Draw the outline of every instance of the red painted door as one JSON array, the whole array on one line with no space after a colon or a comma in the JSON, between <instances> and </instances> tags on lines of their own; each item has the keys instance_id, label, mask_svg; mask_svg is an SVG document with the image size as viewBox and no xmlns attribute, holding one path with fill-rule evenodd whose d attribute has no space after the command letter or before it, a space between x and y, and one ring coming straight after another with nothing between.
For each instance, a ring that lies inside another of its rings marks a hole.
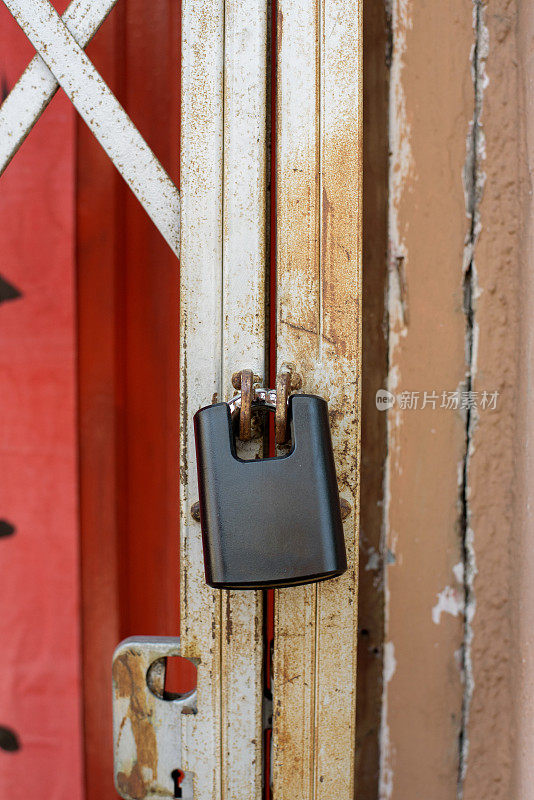
<instances>
[{"instance_id":1,"label":"red painted door","mask_svg":"<svg viewBox=\"0 0 534 800\"><path fill-rule=\"evenodd\" d=\"M0 357L2 364L0 467L0 595L3 607L0 624L0 797L24 798L37 791L49 800L110 800L117 796L112 783L110 668L112 651L121 638L134 633L177 634L178 625L178 262L60 90L0 181ZM172 177L177 181L179 129L179 4L170 0L120 0L87 52ZM34 53L4 6L0 5L0 69L4 94L14 83Z\"/></svg>"},{"instance_id":2,"label":"red painted door","mask_svg":"<svg viewBox=\"0 0 534 800\"><path fill-rule=\"evenodd\" d=\"M52 800L77 800L83 796L80 643L80 608L76 393L75 260L75 114L67 98L58 94L0 180L0 604L0 797L18 800L38 793ZM3 94L8 92L35 53L2 3L0 7L0 73Z\"/></svg>"}]
</instances>

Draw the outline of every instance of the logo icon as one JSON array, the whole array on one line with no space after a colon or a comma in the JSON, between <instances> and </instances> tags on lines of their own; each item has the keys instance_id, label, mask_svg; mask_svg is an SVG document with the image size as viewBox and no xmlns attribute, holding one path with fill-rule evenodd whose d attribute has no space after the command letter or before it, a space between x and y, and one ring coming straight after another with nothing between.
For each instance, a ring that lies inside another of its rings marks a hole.
<instances>
[{"instance_id":1,"label":"logo icon","mask_svg":"<svg viewBox=\"0 0 534 800\"><path fill-rule=\"evenodd\" d=\"M394 395L388 391L384 389L377 390L375 399L376 407L379 411L385 411L393 407L396 399Z\"/></svg>"}]
</instances>

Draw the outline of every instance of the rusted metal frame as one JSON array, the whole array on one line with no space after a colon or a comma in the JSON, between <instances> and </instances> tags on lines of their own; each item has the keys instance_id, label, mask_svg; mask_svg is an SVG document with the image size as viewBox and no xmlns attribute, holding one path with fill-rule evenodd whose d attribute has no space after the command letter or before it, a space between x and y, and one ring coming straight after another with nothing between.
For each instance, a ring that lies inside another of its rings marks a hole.
<instances>
[{"instance_id":1,"label":"rusted metal frame","mask_svg":"<svg viewBox=\"0 0 534 800\"><path fill-rule=\"evenodd\" d=\"M361 0L328 0L307 6L294 0L281 0L279 5L277 87L277 362L292 361L303 376L303 391L320 393L328 399L340 492L348 511L344 524L349 568L345 575L319 585L278 590L275 595L275 632L273 678L273 787L275 800L352 800L354 793L355 705L356 695L358 484L360 379L361 213Z\"/></svg>"},{"instance_id":2,"label":"rusted metal frame","mask_svg":"<svg viewBox=\"0 0 534 800\"><path fill-rule=\"evenodd\" d=\"M294 371L294 365L283 363L278 372L276 378L276 397L275 420L275 444L282 445L286 443L289 437L288 424L288 399L291 393L299 390L302 386L302 376Z\"/></svg>"},{"instance_id":3,"label":"rusted metal frame","mask_svg":"<svg viewBox=\"0 0 534 800\"><path fill-rule=\"evenodd\" d=\"M36 55L0 107L0 174L3 172L58 89L59 84L40 56ZM80 46L85 48L118 0L73 0L62 16L62 20Z\"/></svg>"},{"instance_id":4,"label":"rusted metal frame","mask_svg":"<svg viewBox=\"0 0 534 800\"><path fill-rule=\"evenodd\" d=\"M220 712L221 616L220 595L204 583L200 525L191 515L191 508L198 498L193 426L193 413L221 390L221 304L223 97L223 58L224 0L184 0L182 8L182 82L180 174L181 196L180 335L180 497L181 513L180 536L180 593L182 654L197 658L197 715L184 719L182 729L182 768L193 773L195 798L209 800L218 796L221 783L221 716Z\"/></svg>"},{"instance_id":5,"label":"rusted metal frame","mask_svg":"<svg viewBox=\"0 0 534 800\"><path fill-rule=\"evenodd\" d=\"M288 399L290 391L290 381L291 377L289 373L280 371L276 378L276 399L275 422L275 443L279 445L284 444L287 439L287 411Z\"/></svg>"},{"instance_id":6,"label":"rusted metal frame","mask_svg":"<svg viewBox=\"0 0 534 800\"><path fill-rule=\"evenodd\" d=\"M245 367L261 377L266 374L265 325L267 174L266 146L267 54L267 0L225 0L225 13L223 224L222 359L223 399L230 399L232 392L230 377L235 369ZM258 800L261 796L263 759L262 703L263 699L262 667L263 663L263 592L223 591L221 659L222 676L222 742L223 758L221 800ZM252 458L262 452L262 440L253 439L242 444L242 456Z\"/></svg>"},{"instance_id":7,"label":"rusted metal frame","mask_svg":"<svg viewBox=\"0 0 534 800\"><path fill-rule=\"evenodd\" d=\"M65 24L47 0L3 0L74 105L175 253L179 254L180 203L178 190Z\"/></svg>"},{"instance_id":8,"label":"rusted metal frame","mask_svg":"<svg viewBox=\"0 0 534 800\"><path fill-rule=\"evenodd\" d=\"M239 372L239 386L235 386L236 381L232 380L232 385L240 390L239 430L239 438L243 441L247 441L251 439L252 435L252 405L254 393L254 376L252 370L246 369Z\"/></svg>"},{"instance_id":9,"label":"rusted metal frame","mask_svg":"<svg viewBox=\"0 0 534 800\"><path fill-rule=\"evenodd\" d=\"M207 587L204 578L200 526L189 513L198 496L192 421L193 413L215 395L230 399L232 372L245 366L262 376L264 371L266 166L265 162L266 90L266 6L264 2L185 0L183 7L181 192L182 196L181 271L181 607L183 655L198 658L198 715L183 720L182 768L195 773L195 800L259 798L262 779L262 598L260 592L221 592ZM258 452L258 443L247 444L250 453Z\"/></svg>"}]
</instances>

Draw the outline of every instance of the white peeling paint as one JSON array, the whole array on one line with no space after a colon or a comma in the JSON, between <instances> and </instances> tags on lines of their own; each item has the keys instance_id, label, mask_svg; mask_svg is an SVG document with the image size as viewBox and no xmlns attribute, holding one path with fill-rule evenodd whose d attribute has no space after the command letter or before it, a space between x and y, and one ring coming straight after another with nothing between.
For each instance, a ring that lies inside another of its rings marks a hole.
<instances>
[{"instance_id":1,"label":"white peeling paint","mask_svg":"<svg viewBox=\"0 0 534 800\"><path fill-rule=\"evenodd\" d=\"M395 156L391 163L390 178L391 201L390 206L390 225L396 235L392 241L394 255L404 255L401 244L402 236L397 226L398 220L395 214L396 204L403 192L408 178L413 168L414 164L411 148L411 132L406 110L406 100L402 80L402 74L404 67L404 55L406 51L406 33L412 26L409 0L396 0L392 5L392 28L395 32L395 51L391 66L390 81L390 114L389 119L390 149Z\"/></svg>"},{"instance_id":2,"label":"white peeling paint","mask_svg":"<svg viewBox=\"0 0 534 800\"><path fill-rule=\"evenodd\" d=\"M412 28L409 0L395 0L391 5L391 21L392 29L395 33L395 48L390 71L389 128L390 151L393 155L389 167L389 179L390 195L388 231L389 239L389 274L387 303L390 322L389 339L389 360L391 364L395 363L394 354L402 338L406 336L405 304L406 298L401 297L407 286L401 287L401 277L397 266L400 262L403 272L408 259L397 211L408 180L414 169L414 162L411 146L411 130L406 109L406 100L402 78L407 31ZM398 424L399 413L398 408L391 415ZM396 375L396 386L400 382Z\"/></svg>"},{"instance_id":3,"label":"white peeling paint","mask_svg":"<svg viewBox=\"0 0 534 800\"><path fill-rule=\"evenodd\" d=\"M394 775L392 766L393 760L393 756L390 739L389 726L383 722L381 727L380 736L380 746L381 760L379 790L379 800L390 800L393 792L393 779Z\"/></svg>"},{"instance_id":4,"label":"white peeling paint","mask_svg":"<svg viewBox=\"0 0 534 800\"><path fill-rule=\"evenodd\" d=\"M395 393L398 388L400 384L400 368L398 364L394 364L389 371L388 376L388 389L391 393Z\"/></svg>"},{"instance_id":5,"label":"white peeling paint","mask_svg":"<svg viewBox=\"0 0 534 800\"><path fill-rule=\"evenodd\" d=\"M447 585L442 591L438 593L438 600L436 604L432 609L432 619L435 624L439 624L441 620L441 614L446 613L456 617L464 611L464 600L463 591Z\"/></svg>"},{"instance_id":6,"label":"white peeling paint","mask_svg":"<svg viewBox=\"0 0 534 800\"><path fill-rule=\"evenodd\" d=\"M464 565L461 561L453 566L452 570L455 578L459 584L463 585L464 581Z\"/></svg>"},{"instance_id":7,"label":"white peeling paint","mask_svg":"<svg viewBox=\"0 0 534 800\"><path fill-rule=\"evenodd\" d=\"M397 664L395 656L394 642L386 642L384 645L384 650L383 654L384 658L383 677L386 684L390 682L396 670Z\"/></svg>"},{"instance_id":8,"label":"white peeling paint","mask_svg":"<svg viewBox=\"0 0 534 800\"><path fill-rule=\"evenodd\" d=\"M391 0L391 28L395 44L390 73L389 112L389 147L392 155L389 165L389 182L390 196L388 220L388 237L389 241L387 303L389 321L388 342L389 364L394 365L389 372L387 389L394 394L401 385L402 378L396 355L407 333L406 317L407 289L406 271L409 267L409 257L404 242L404 232L399 221L398 210L408 180L414 171L414 161L411 146L411 130L406 109L406 100L402 77L407 44L406 40L407 32L412 26L409 0ZM403 413L397 404L387 412L387 435L389 450L386 461L385 480L389 480L389 473L399 474L402 468L400 462L400 452L398 444L403 418Z\"/></svg>"},{"instance_id":9,"label":"white peeling paint","mask_svg":"<svg viewBox=\"0 0 534 800\"><path fill-rule=\"evenodd\" d=\"M369 556L368 560L365 566L365 571L374 571L379 569L380 563L380 559L379 554L373 546L368 550Z\"/></svg>"},{"instance_id":10,"label":"white peeling paint","mask_svg":"<svg viewBox=\"0 0 534 800\"><path fill-rule=\"evenodd\" d=\"M393 783L394 773L393 769L394 757L394 752L391 744L387 710L388 699L387 694L387 687L393 676L396 670L397 665L393 642L386 642L384 645L383 656L383 686L384 684L381 726L379 740L380 750L379 800L390 800L393 792Z\"/></svg>"}]
</instances>

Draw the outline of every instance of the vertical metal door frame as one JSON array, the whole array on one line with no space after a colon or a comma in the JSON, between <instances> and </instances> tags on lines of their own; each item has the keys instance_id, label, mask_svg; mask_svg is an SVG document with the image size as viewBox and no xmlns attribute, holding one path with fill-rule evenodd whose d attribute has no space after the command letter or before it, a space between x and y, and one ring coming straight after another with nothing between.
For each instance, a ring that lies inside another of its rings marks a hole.
<instances>
[{"instance_id":1,"label":"vertical metal door frame","mask_svg":"<svg viewBox=\"0 0 534 800\"><path fill-rule=\"evenodd\" d=\"M206 586L203 576L200 527L190 514L197 495L191 416L214 396L229 398L231 373L246 366L264 376L266 360L267 100L268 7L266 0L183 0L181 199L174 185L82 50L114 3L110 0L88 6L76 0L61 19L47 0L4 0L40 54L0 111L0 130L6 130L9 144L0 161L3 169L60 84L175 252L181 254L181 566L182 654L198 661L198 714L184 716L181 767L194 773L196 800L260 797L262 781L263 615L261 593L216 592ZM346 513L347 575L321 585L276 591L275 605L273 784L275 798L349 800L354 794L357 542L360 381L361 254L361 0L279 0L277 11L277 121L276 142L277 277L276 343L279 362L293 362L304 379L304 390L324 395L329 401L340 488Z\"/></svg>"},{"instance_id":2,"label":"vertical metal door frame","mask_svg":"<svg viewBox=\"0 0 534 800\"><path fill-rule=\"evenodd\" d=\"M247 367L265 376L265 326L267 171L266 109L267 93L267 4L264 0L184 1L182 26L181 261L181 621L182 655L199 659L197 683L198 715L184 717L182 769L195 773L195 799L260 798L262 783L263 614L261 592L221 592L206 586L204 578L200 524L191 518L191 506L198 498L192 416L216 394L219 399L230 399L232 372Z\"/></svg>"},{"instance_id":3,"label":"vertical metal door frame","mask_svg":"<svg viewBox=\"0 0 534 800\"><path fill-rule=\"evenodd\" d=\"M357 0L321 0L316 4L305 4L297 0L280 0L278 12L276 165L277 187L277 305L276 332L277 362L294 361L303 377L303 391L321 394L328 400L338 480L343 509L348 566L345 576L310 586L277 590L275 600L273 695L273 791L275 800L352 800L355 792L355 760L359 473L361 342L361 30L361 3Z\"/></svg>"},{"instance_id":4,"label":"vertical metal door frame","mask_svg":"<svg viewBox=\"0 0 534 800\"><path fill-rule=\"evenodd\" d=\"M275 798L353 798L354 775L357 612L357 541L360 375L361 218L361 3L327 2L310 5L282 0L278 7L277 116L277 362L294 362L304 378L304 390L322 394L329 399L340 485L346 516L346 539L350 565L346 576L321 585L277 591L275 605L273 788ZM260 796L261 732L261 599L251 594L215 592L204 585L199 524L192 520L190 510L197 496L191 415L214 395L227 400L232 372L246 366L264 374L265 307L265 187L258 191L258 177L265 174L265 100L266 8L221 1L218 5L185 3L183 24L181 313L182 335L182 570L181 579L183 655L199 658L199 714L185 723L183 768L197 773L197 798L256 798ZM235 102L243 86L259 101L246 111ZM246 730L254 739L254 748L247 747ZM251 231L262 239L252 248Z\"/></svg>"}]
</instances>

